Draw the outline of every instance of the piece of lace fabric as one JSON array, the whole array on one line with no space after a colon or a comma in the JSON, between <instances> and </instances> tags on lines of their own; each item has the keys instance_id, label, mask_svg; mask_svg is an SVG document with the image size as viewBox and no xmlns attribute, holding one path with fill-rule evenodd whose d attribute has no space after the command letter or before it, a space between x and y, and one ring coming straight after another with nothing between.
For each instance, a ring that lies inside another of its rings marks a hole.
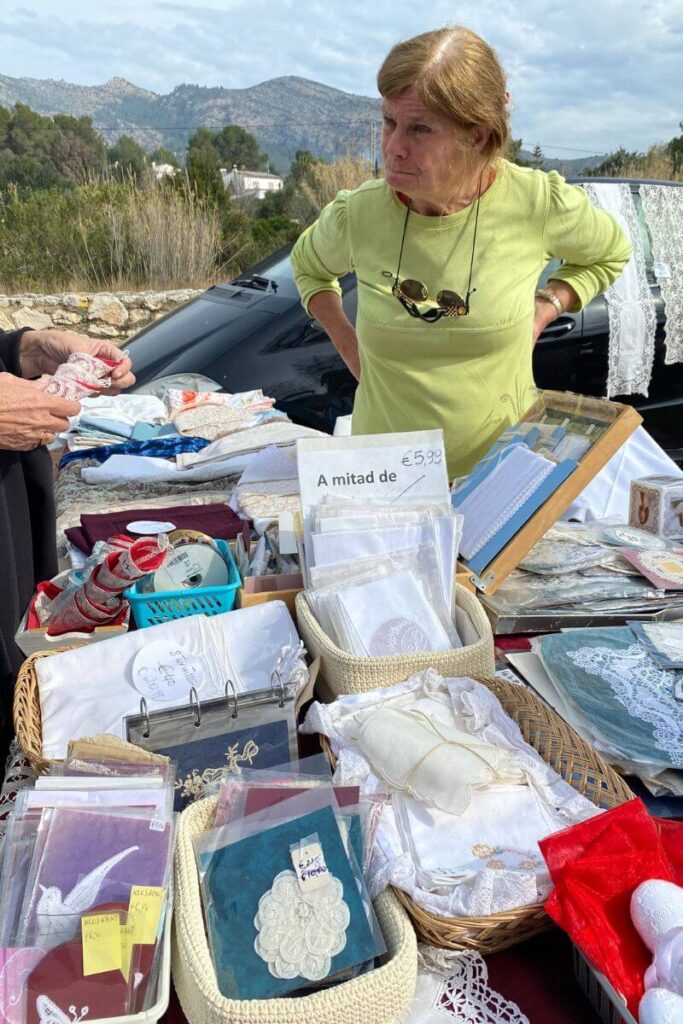
<instances>
[{"instance_id":1,"label":"piece of lace fabric","mask_svg":"<svg viewBox=\"0 0 683 1024\"><path fill-rule=\"evenodd\" d=\"M583 186L593 205L611 214L633 244L633 255L620 276L605 292L609 319L609 360L607 386L607 396L637 394L647 396L653 367L655 345L656 311L646 273L646 264L635 207L629 184L604 184L590 183Z\"/></svg>"},{"instance_id":2,"label":"piece of lace fabric","mask_svg":"<svg viewBox=\"0 0 683 1024\"><path fill-rule=\"evenodd\" d=\"M504 712L498 700L488 688L469 678L445 679L431 668L405 682L383 690L340 698L332 705L313 704L303 728L304 732L318 732L327 736L338 759L334 781L359 784L363 798L387 798L381 807L372 860L366 879L372 899L391 884L408 893L415 902L428 912L440 916L482 916L542 901L550 892L550 881L546 873L539 873L534 868L509 870L504 866L491 867L483 859L481 869L461 883L432 889L423 885L415 860L405 845L396 818L389 787L375 776L353 738L358 711L378 702L407 700L433 713L449 706L455 722L474 738L515 754L515 763L544 806L547 826L543 834L558 830L599 813L598 809L553 771L524 740L518 727ZM502 827L494 845L506 845Z\"/></svg>"},{"instance_id":3,"label":"piece of lace fabric","mask_svg":"<svg viewBox=\"0 0 683 1024\"><path fill-rule=\"evenodd\" d=\"M331 968L331 959L344 949L347 941L346 932L350 922L350 911L343 898L343 884L332 875L326 887L308 894L302 893L295 872L288 870L279 873L274 879L272 887L261 897L254 923L257 931L254 947L258 956L267 963L270 973L278 979L292 979L300 976L311 981L321 981L329 975Z\"/></svg>"},{"instance_id":4,"label":"piece of lace fabric","mask_svg":"<svg viewBox=\"0 0 683 1024\"><path fill-rule=\"evenodd\" d=\"M683 233L681 229L683 214L683 189L665 185L640 185L640 196L651 238L655 269L665 270L657 277L665 307L666 314L665 337L666 347L665 364L671 364L683 361Z\"/></svg>"},{"instance_id":5,"label":"piece of lace fabric","mask_svg":"<svg viewBox=\"0 0 683 1024\"><path fill-rule=\"evenodd\" d=\"M660 669L640 644L635 643L622 651L601 647L586 647L574 652L568 652L568 656L575 665L587 672L598 676L608 683L614 696L633 718L640 719L652 725L654 739L659 749L667 752L671 759L671 766L678 768L683 768L683 703L675 699L672 690L672 672Z\"/></svg>"},{"instance_id":6,"label":"piece of lace fabric","mask_svg":"<svg viewBox=\"0 0 683 1024\"><path fill-rule=\"evenodd\" d=\"M34 785L37 777L30 765L19 749L15 738L11 743L6 765L5 775L0 792L0 853L1 853L7 827L8 819L14 807L16 796L20 790Z\"/></svg>"},{"instance_id":7,"label":"piece of lace fabric","mask_svg":"<svg viewBox=\"0 0 683 1024\"><path fill-rule=\"evenodd\" d=\"M531 1024L516 1004L490 988L488 982L488 969L481 955L474 951L456 952L420 946L418 950L419 971L416 992L411 1007L398 1024L444 1024L450 1019L455 1024Z\"/></svg>"}]
</instances>

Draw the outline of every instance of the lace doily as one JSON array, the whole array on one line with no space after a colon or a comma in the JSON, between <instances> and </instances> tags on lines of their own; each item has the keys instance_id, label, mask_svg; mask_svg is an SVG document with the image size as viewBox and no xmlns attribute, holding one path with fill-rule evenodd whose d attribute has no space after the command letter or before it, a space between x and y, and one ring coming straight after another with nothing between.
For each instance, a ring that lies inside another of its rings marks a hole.
<instances>
[{"instance_id":1,"label":"lace doily","mask_svg":"<svg viewBox=\"0 0 683 1024\"><path fill-rule=\"evenodd\" d=\"M4 840L9 816L14 808L15 799L20 790L34 785L37 776L22 753L19 751L16 740L12 740L7 760L4 780L0 792L0 853Z\"/></svg>"},{"instance_id":2,"label":"lace doily","mask_svg":"<svg viewBox=\"0 0 683 1024\"><path fill-rule=\"evenodd\" d=\"M683 361L683 234L681 227L683 216L683 190L672 186L654 185L640 185L640 197L652 240L652 247L655 264L668 265L669 276L658 276L657 280L661 290L666 312L665 338L666 342L665 364L671 364Z\"/></svg>"},{"instance_id":3,"label":"lace doily","mask_svg":"<svg viewBox=\"0 0 683 1024\"><path fill-rule=\"evenodd\" d=\"M261 897L254 923L258 933L253 945L257 955L267 963L271 975L281 979L290 979L300 976L311 981L322 981L331 971L331 959L346 947L346 930L350 922L350 912L343 898L343 886L339 880L330 875L330 883L322 889L303 895L294 871L283 871L276 876L271 889Z\"/></svg>"},{"instance_id":4,"label":"lace doily","mask_svg":"<svg viewBox=\"0 0 683 1024\"><path fill-rule=\"evenodd\" d=\"M683 704L675 699L672 692L673 674L658 667L640 645L636 643L619 652L605 647L586 647L574 652L568 652L568 657L578 667L591 674L598 676L608 683L616 699L633 718L640 719L653 726L653 737L658 747L669 755L672 767L683 768Z\"/></svg>"},{"instance_id":5,"label":"lace doily","mask_svg":"<svg viewBox=\"0 0 683 1024\"><path fill-rule=\"evenodd\" d=\"M488 986L488 968L479 953L470 950L460 953L420 946L418 952L419 964L418 983L414 1003L400 1024L444 1024L444 1018L450 1019L456 1024L530 1024L528 1019L514 1002L508 1000Z\"/></svg>"},{"instance_id":6,"label":"lace doily","mask_svg":"<svg viewBox=\"0 0 683 1024\"><path fill-rule=\"evenodd\" d=\"M626 234L633 246L633 254L620 276L605 292L609 319L609 360L607 384L607 396L634 394L648 395L655 350L656 311L646 273L646 264L635 207L629 185L625 183L604 185L590 183L583 186L593 205L611 214Z\"/></svg>"}]
</instances>

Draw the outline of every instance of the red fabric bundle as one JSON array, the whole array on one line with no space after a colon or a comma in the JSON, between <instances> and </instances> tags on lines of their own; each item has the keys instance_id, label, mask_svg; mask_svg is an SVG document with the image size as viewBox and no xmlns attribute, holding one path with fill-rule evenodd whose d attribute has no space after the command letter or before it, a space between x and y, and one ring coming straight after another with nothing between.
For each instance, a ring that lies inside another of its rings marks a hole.
<instances>
[{"instance_id":1,"label":"red fabric bundle","mask_svg":"<svg viewBox=\"0 0 683 1024\"><path fill-rule=\"evenodd\" d=\"M555 887L545 906L552 919L563 928L596 968L605 975L627 1003L630 1011L637 1017L638 1005L644 990L643 975L653 958L631 923L630 902L632 893L641 882L651 879L661 879L683 884L683 823L658 821L650 816L641 800L636 799L546 838L539 843Z\"/></svg>"}]
</instances>

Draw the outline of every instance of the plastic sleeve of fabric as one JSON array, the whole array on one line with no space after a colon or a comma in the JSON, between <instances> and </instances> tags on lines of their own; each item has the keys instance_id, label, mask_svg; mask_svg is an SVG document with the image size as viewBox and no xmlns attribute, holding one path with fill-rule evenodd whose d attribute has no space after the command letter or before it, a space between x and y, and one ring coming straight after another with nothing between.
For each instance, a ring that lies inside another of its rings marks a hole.
<instances>
[{"instance_id":1,"label":"plastic sleeve of fabric","mask_svg":"<svg viewBox=\"0 0 683 1024\"><path fill-rule=\"evenodd\" d=\"M632 244L611 215L594 207L582 187L569 184L554 170L547 175L548 189L548 201L544 232L544 248L547 259L560 258L566 261L558 270L552 273L551 279L564 281L574 289L579 297L579 302L569 312L577 313L597 295L605 291L619 276L632 254Z\"/></svg>"},{"instance_id":2,"label":"plastic sleeve of fabric","mask_svg":"<svg viewBox=\"0 0 683 1024\"><path fill-rule=\"evenodd\" d=\"M302 304L308 313L308 304L312 296L322 291L332 291L341 295L338 278L352 269L353 264L347 213L347 203L348 191L341 191L333 201L325 207L316 221L304 231L295 244L290 257L294 272L294 280L299 291Z\"/></svg>"}]
</instances>

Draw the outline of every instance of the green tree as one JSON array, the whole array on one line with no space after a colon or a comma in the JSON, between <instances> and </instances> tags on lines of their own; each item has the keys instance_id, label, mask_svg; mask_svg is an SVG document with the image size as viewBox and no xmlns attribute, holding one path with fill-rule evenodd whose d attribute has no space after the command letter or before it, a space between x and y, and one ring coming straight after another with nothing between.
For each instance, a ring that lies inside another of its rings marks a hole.
<instances>
[{"instance_id":1,"label":"green tree","mask_svg":"<svg viewBox=\"0 0 683 1024\"><path fill-rule=\"evenodd\" d=\"M147 166L147 158L145 152L136 140L127 135L122 135L113 146L109 148L107 155L108 160L114 171L115 176L121 180L131 177L139 183L143 180Z\"/></svg>"},{"instance_id":2,"label":"green tree","mask_svg":"<svg viewBox=\"0 0 683 1024\"><path fill-rule=\"evenodd\" d=\"M171 150L162 146L156 149L151 155L150 160L157 164L169 164L177 168L180 166L179 161L175 153Z\"/></svg>"},{"instance_id":3,"label":"green tree","mask_svg":"<svg viewBox=\"0 0 683 1024\"><path fill-rule=\"evenodd\" d=\"M667 149L672 161L672 170L674 174L680 173L683 169L683 120L678 124L681 131L681 135L670 140L667 145Z\"/></svg>"},{"instance_id":4,"label":"green tree","mask_svg":"<svg viewBox=\"0 0 683 1024\"><path fill-rule=\"evenodd\" d=\"M536 144L532 150L530 166L536 169L542 169L545 159L543 152L539 144Z\"/></svg>"},{"instance_id":5,"label":"green tree","mask_svg":"<svg viewBox=\"0 0 683 1024\"><path fill-rule=\"evenodd\" d=\"M209 143L205 142L201 147L189 149L186 165L186 174L191 187L198 197L213 203L229 205L229 197L224 186L220 172L220 163L215 148Z\"/></svg>"},{"instance_id":6,"label":"green tree","mask_svg":"<svg viewBox=\"0 0 683 1024\"><path fill-rule=\"evenodd\" d=\"M638 151L626 151L624 147L619 147L619 149L608 154L600 165L585 172L588 176L605 177L617 177L622 176L625 167L643 156Z\"/></svg>"},{"instance_id":7,"label":"green tree","mask_svg":"<svg viewBox=\"0 0 683 1024\"><path fill-rule=\"evenodd\" d=\"M258 142L254 136L245 129L235 125L229 125L215 132L205 128L197 129L189 139L188 151L201 148L208 143L214 148L217 154L220 166L230 169L234 166L243 167L248 170L265 170L268 163L268 154L260 151Z\"/></svg>"},{"instance_id":8,"label":"green tree","mask_svg":"<svg viewBox=\"0 0 683 1024\"><path fill-rule=\"evenodd\" d=\"M325 162L323 159L315 156L307 149L301 149L296 151L294 159L291 164L290 169L289 176L296 187L300 186L312 166Z\"/></svg>"},{"instance_id":9,"label":"green tree","mask_svg":"<svg viewBox=\"0 0 683 1024\"><path fill-rule=\"evenodd\" d=\"M523 143L523 139L515 139L511 138L508 145L507 156L508 160L520 166L528 166L528 162L520 156Z\"/></svg>"}]
</instances>

